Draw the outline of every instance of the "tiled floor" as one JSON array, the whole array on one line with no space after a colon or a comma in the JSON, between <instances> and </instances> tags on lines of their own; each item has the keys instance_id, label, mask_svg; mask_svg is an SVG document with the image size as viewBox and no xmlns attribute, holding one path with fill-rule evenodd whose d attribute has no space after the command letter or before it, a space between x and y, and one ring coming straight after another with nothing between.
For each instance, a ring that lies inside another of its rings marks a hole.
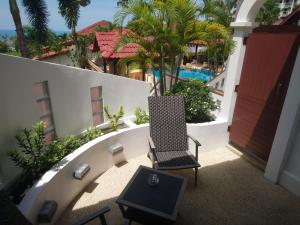
<instances>
[{"instance_id":1,"label":"tiled floor","mask_svg":"<svg viewBox=\"0 0 300 225\"><path fill-rule=\"evenodd\" d=\"M188 177L189 183L183 200L180 209L180 215L177 219L176 225L196 225L225 224L236 225L240 224L251 225L261 225L265 224L276 225L285 225L300 224L300 199L279 186L271 183L263 177L263 172L249 164L249 163L224 147L225 148L214 151L206 152L199 154L199 160L202 167L199 171L198 175L198 187L194 187L194 175L193 171L189 170L176 171L176 174ZM100 176L86 188L85 192L80 195L70 206L68 210L63 214L57 224L64 225L68 225L106 205L110 206L112 210L107 215L107 219L110 225L119 225L124 221L118 207L114 202L138 167L140 165L151 166L150 162L145 154L130 161L121 167L113 167ZM100 224L97 221L89 224Z\"/></svg>"}]
</instances>

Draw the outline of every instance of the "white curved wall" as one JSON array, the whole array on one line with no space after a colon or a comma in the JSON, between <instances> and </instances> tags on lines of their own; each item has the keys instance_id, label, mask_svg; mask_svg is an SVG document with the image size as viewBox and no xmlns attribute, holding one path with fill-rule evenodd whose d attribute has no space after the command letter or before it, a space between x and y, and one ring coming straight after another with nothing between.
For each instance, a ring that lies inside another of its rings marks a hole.
<instances>
[{"instance_id":1,"label":"white curved wall","mask_svg":"<svg viewBox=\"0 0 300 225\"><path fill-rule=\"evenodd\" d=\"M66 157L56 166L45 174L38 182L26 195L20 204L19 207L22 212L33 224L37 224L36 219L39 210L45 200L55 200L58 204L58 209L52 221L53 225L55 222L68 205L88 184L98 176L113 166L113 159L109 149L110 146L116 143L121 143L124 147L123 155L128 160L136 156L146 153L148 150L147 138L149 130L147 125L137 126L139 127L125 129L102 136L84 145ZM83 163L87 163L91 168L90 172L81 180L77 180L73 178L73 171Z\"/></svg>"},{"instance_id":2,"label":"white curved wall","mask_svg":"<svg viewBox=\"0 0 300 225\"><path fill-rule=\"evenodd\" d=\"M113 158L109 151L109 147L116 143L121 143L124 147L123 155L126 160L148 153L149 148L147 138L149 135L149 124L143 125L132 125L132 127L108 134L98 138L84 145L66 157L56 166L45 174L38 182L26 195L19 206L20 209L23 213L32 223L36 224L37 213L45 200L55 200L58 204L58 208L51 224L54 224L61 214L73 199L93 180L98 176L113 166ZM216 149L222 147L226 144L228 139L227 128L227 123L222 121L199 124L188 124L188 133L198 139L202 145L199 152ZM73 178L73 173L76 167L84 163L90 164L91 170L82 180L77 180ZM195 148L193 143L190 143L190 149L193 154ZM201 163L201 154L199 158Z\"/></svg>"},{"instance_id":3,"label":"white curved wall","mask_svg":"<svg viewBox=\"0 0 300 225\"><path fill-rule=\"evenodd\" d=\"M12 149L17 147L14 138L17 132L24 128L30 128L34 124L40 120L38 109L36 103L36 98L33 88L34 83L48 80L48 84L56 132L59 137L63 137L72 134L79 134L87 128L92 126L92 115L90 89L91 87L102 86L102 91L104 104L108 104L111 112L116 112L122 104L125 109L125 117L133 115L136 107L147 109L147 98L149 94L150 88L147 83L118 76L54 64L0 54L0 150L0 187L2 182L8 184L17 175L19 171L7 157L7 152Z\"/></svg>"}]
</instances>

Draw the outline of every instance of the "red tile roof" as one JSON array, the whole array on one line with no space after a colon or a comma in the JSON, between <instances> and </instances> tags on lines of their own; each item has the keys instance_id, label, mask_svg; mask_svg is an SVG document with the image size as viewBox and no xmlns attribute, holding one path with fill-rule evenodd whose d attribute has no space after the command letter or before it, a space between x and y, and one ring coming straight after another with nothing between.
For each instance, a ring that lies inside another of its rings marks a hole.
<instances>
[{"instance_id":1,"label":"red tile roof","mask_svg":"<svg viewBox=\"0 0 300 225\"><path fill-rule=\"evenodd\" d=\"M99 50L103 58L110 59L118 59L133 56L141 49L140 45L134 43L130 43L128 44L118 51L115 51L119 42L121 38L120 32L118 31L113 31L109 32L96 32L95 35L94 50ZM132 31L125 29L122 32L123 36L127 34Z\"/></svg>"},{"instance_id":2,"label":"red tile roof","mask_svg":"<svg viewBox=\"0 0 300 225\"><path fill-rule=\"evenodd\" d=\"M67 53L70 51L68 48L63 48L60 53L61 54L59 54L55 51L52 50L48 52L43 54L39 57L40 56L36 56L31 59L36 60L42 60L48 58L54 57L58 55Z\"/></svg>"},{"instance_id":3,"label":"red tile roof","mask_svg":"<svg viewBox=\"0 0 300 225\"><path fill-rule=\"evenodd\" d=\"M95 32L97 27L99 26L102 27L107 27L111 25L111 22L103 20L101 21L99 21L79 31L78 33L82 35L89 35L91 33Z\"/></svg>"}]
</instances>

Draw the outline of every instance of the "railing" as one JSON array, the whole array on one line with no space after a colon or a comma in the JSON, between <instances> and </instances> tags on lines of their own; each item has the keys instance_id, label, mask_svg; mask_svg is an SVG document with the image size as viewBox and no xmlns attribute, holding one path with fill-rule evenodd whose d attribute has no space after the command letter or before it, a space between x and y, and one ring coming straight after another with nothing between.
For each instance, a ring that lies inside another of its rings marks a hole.
<instances>
[{"instance_id":1,"label":"railing","mask_svg":"<svg viewBox=\"0 0 300 225\"><path fill-rule=\"evenodd\" d=\"M89 59L88 61L88 65L89 69L93 70L94 71L100 72L104 72L102 69Z\"/></svg>"},{"instance_id":2,"label":"railing","mask_svg":"<svg viewBox=\"0 0 300 225\"><path fill-rule=\"evenodd\" d=\"M159 87L160 83L159 80L156 84L156 86L154 86L151 88L149 96L153 96L155 93L155 87L157 91L158 89L159 91ZM155 79L155 78L154 77L154 79Z\"/></svg>"},{"instance_id":3,"label":"railing","mask_svg":"<svg viewBox=\"0 0 300 225\"><path fill-rule=\"evenodd\" d=\"M223 97L224 96L224 92L221 90L211 87L208 88L210 88L212 93L219 95Z\"/></svg>"}]
</instances>

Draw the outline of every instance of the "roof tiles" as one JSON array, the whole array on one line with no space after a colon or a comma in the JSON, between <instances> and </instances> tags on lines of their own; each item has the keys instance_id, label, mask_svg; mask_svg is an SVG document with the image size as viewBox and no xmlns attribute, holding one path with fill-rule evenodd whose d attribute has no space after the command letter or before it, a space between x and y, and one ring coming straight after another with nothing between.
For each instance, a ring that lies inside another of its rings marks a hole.
<instances>
[{"instance_id":1,"label":"roof tiles","mask_svg":"<svg viewBox=\"0 0 300 225\"><path fill-rule=\"evenodd\" d=\"M121 49L119 51L115 51L119 42L121 38L121 35L119 31L113 31L109 32L96 32L95 35L96 40L101 54L103 58L112 59L117 59L129 57L135 55L141 47L140 45L134 43L130 43L126 45ZM125 29L122 32L123 35L125 35L132 31Z\"/></svg>"}]
</instances>

